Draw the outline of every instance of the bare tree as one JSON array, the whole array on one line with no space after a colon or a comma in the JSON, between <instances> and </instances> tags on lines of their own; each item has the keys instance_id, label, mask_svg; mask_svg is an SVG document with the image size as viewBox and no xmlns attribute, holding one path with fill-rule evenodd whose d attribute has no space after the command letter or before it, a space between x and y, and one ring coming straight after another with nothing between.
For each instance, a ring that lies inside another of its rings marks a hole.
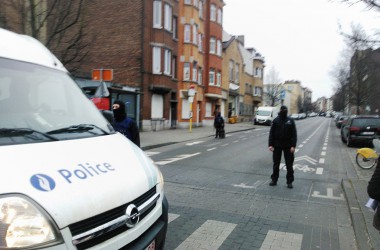
<instances>
[{"instance_id":1,"label":"bare tree","mask_svg":"<svg viewBox=\"0 0 380 250\"><path fill-rule=\"evenodd\" d=\"M85 51L88 44L85 40L86 35L85 30L85 23L83 19L83 15L85 0L9 0L0 2L0 26L13 31L29 35L39 40L57 55L64 65L72 65L71 69L75 71L76 64L80 63L87 54Z\"/></svg>"},{"instance_id":2,"label":"bare tree","mask_svg":"<svg viewBox=\"0 0 380 250\"><path fill-rule=\"evenodd\" d=\"M333 106L336 111L348 112L349 106L348 89L349 85L350 73L350 60L352 55L352 51L347 48L341 53L341 57L337 64L330 73L334 79L336 83L334 87Z\"/></svg>"},{"instance_id":3,"label":"bare tree","mask_svg":"<svg viewBox=\"0 0 380 250\"><path fill-rule=\"evenodd\" d=\"M269 101L270 106L276 106L280 103L281 99L281 91L283 90L283 86L279 77L279 72L276 71L274 67L272 67L269 71L265 79L266 79L266 83L264 86L264 93L266 97Z\"/></svg>"}]
</instances>

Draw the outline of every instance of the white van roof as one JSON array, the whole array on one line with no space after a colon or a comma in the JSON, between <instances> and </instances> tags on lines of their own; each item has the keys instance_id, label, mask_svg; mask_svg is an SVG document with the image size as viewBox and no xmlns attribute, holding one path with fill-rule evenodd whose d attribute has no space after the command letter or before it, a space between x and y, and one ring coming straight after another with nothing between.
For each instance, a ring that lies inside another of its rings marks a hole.
<instances>
[{"instance_id":1,"label":"white van roof","mask_svg":"<svg viewBox=\"0 0 380 250\"><path fill-rule=\"evenodd\" d=\"M67 72L67 71L60 61L41 43L37 40L29 36L19 34L0 28L0 57L12 59L41 65L63 71Z\"/></svg>"}]
</instances>

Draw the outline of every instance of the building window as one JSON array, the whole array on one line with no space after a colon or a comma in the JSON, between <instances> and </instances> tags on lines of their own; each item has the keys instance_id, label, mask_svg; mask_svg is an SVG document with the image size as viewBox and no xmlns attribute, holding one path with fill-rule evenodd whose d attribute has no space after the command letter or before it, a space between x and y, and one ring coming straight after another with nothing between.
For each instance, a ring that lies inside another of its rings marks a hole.
<instances>
[{"instance_id":1,"label":"building window","mask_svg":"<svg viewBox=\"0 0 380 250\"><path fill-rule=\"evenodd\" d=\"M216 84L217 86L221 86L221 72L219 71L218 70L216 80Z\"/></svg>"},{"instance_id":2,"label":"building window","mask_svg":"<svg viewBox=\"0 0 380 250\"><path fill-rule=\"evenodd\" d=\"M206 110L205 115L206 117L210 117L214 116L212 114L212 103L210 102L206 102Z\"/></svg>"},{"instance_id":3,"label":"building window","mask_svg":"<svg viewBox=\"0 0 380 250\"><path fill-rule=\"evenodd\" d=\"M259 78L262 78L262 69L257 67L255 71L255 76Z\"/></svg>"},{"instance_id":4,"label":"building window","mask_svg":"<svg viewBox=\"0 0 380 250\"><path fill-rule=\"evenodd\" d=\"M169 31L172 31L172 6L168 5L170 4L165 4L165 11L164 28Z\"/></svg>"},{"instance_id":5,"label":"building window","mask_svg":"<svg viewBox=\"0 0 380 250\"><path fill-rule=\"evenodd\" d=\"M172 77L173 79L177 79L177 58L178 57L174 56L172 58Z\"/></svg>"},{"instance_id":6,"label":"building window","mask_svg":"<svg viewBox=\"0 0 380 250\"><path fill-rule=\"evenodd\" d=\"M153 27L156 28L162 28L162 1L160 0L154 0L153 3Z\"/></svg>"},{"instance_id":7,"label":"building window","mask_svg":"<svg viewBox=\"0 0 380 250\"><path fill-rule=\"evenodd\" d=\"M254 96L261 96L262 94L262 89L259 87L254 87Z\"/></svg>"},{"instance_id":8,"label":"building window","mask_svg":"<svg viewBox=\"0 0 380 250\"><path fill-rule=\"evenodd\" d=\"M209 85L215 85L215 69L213 69L211 68L209 72Z\"/></svg>"},{"instance_id":9,"label":"building window","mask_svg":"<svg viewBox=\"0 0 380 250\"><path fill-rule=\"evenodd\" d=\"M173 21L172 25L173 29L173 38L177 39L178 37L177 22L178 18L175 16L173 16Z\"/></svg>"},{"instance_id":10,"label":"building window","mask_svg":"<svg viewBox=\"0 0 380 250\"><path fill-rule=\"evenodd\" d=\"M201 18L202 20L203 16L203 0L199 0L199 7L198 5L199 11L199 18Z\"/></svg>"},{"instance_id":11,"label":"building window","mask_svg":"<svg viewBox=\"0 0 380 250\"><path fill-rule=\"evenodd\" d=\"M170 50L166 49L165 50L165 58L163 59L165 59L164 63L165 61L164 68L165 66L164 70L164 74L169 75L171 75L171 70L172 58L172 54Z\"/></svg>"},{"instance_id":12,"label":"building window","mask_svg":"<svg viewBox=\"0 0 380 250\"><path fill-rule=\"evenodd\" d=\"M215 54L216 50L216 39L213 37L211 37L210 40L210 52L211 54Z\"/></svg>"},{"instance_id":13,"label":"building window","mask_svg":"<svg viewBox=\"0 0 380 250\"><path fill-rule=\"evenodd\" d=\"M152 119L156 119L163 118L164 103L163 100L164 100L163 95L155 94L152 95L151 106L151 113L152 111L151 117Z\"/></svg>"},{"instance_id":14,"label":"building window","mask_svg":"<svg viewBox=\"0 0 380 250\"><path fill-rule=\"evenodd\" d=\"M187 24L185 24L184 27L184 42L186 43L190 43L191 41L191 25Z\"/></svg>"},{"instance_id":15,"label":"building window","mask_svg":"<svg viewBox=\"0 0 380 250\"><path fill-rule=\"evenodd\" d=\"M185 81L191 80L190 79L190 63L186 62L184 64L184 76L183 76Z\"/></svg>"},{"instance_id":16,"label":"building window","mask_svg":"<svg viewBox=\"0 0 380 250\"><path fill-rule=\"evenodd\" d=\"M197 45L198 41L198 37L197 34L198 30L198 26L199 25L195 24L193 26L193 44Z\"/></svg>"},{"instance_id":17,"label":"building window","mask_svg":"<svg viewBox=\"0 0 380 250\"><path fill-rule=\"evenodd\" d=\"M198 7L198 0L194 0L193 3L195 7Z\"/></svg>"},{"instance_id":18,"label":"building window","mask_svg":"<svg viewBox=\"0 0 380 250\"><path fill-rule=\"evenodd\" d=\"M240 79L239 78L239 64L236 64L235 67L235 82L238 83L239 83Z\"/></svg>"},{"instance_id":19,"label":"building window","mask_svg":"<svg viewBox=\"0 0 380 250\"><path fill-rule=\"evenodd\" d=\"M202 85L203 73L203 71L201 67L199 67L198 72L198 84L201 85Z\"/></svg>"},{"instance_id":20,"label":"building window","mask_svg":"<svg viewBox=\"0 0 380 250\"><path fill-rule=\"evenodd\" d=\"M222 10L220 8L218 9L217 22L220 24L222 24L223 18Z\"/></svg>"},{"instance_id":21,"label":"building window","mask_svg":"<svg viewBox=\"0 0 380 250\"><path fill-rule=\"evenodd\" d=\"M229 81L232 82L234 81L234 62L235 61L231 60L229 62Z\"/></svg>"},{"instance_id":22,"label":"building window","mask_svg":"<svg viewBox=\"0 0 380 250\"><path fill-rule=\"evenodd\" d=\"M217 54L218 56L222 56L222 44L221 40L217 40Z\"/></svg>"},{"instance_id":23,"label":"building window","mask_svg":"<svg viewBox=\"0 0 380 250\"><path fill-rule=\"evenodd\" d=\"M153 74L161 74L161 47L153 47L153 60L152 58L153 64Z\"/></svg>"},{"instance_id":24,"label":"building window","mask_svg":"<svg viewBox=\"0 0 380 250\"><path fill-rule=\"evenodd\" d=\"M197 63L195 60L193 63L192 74L192 78L194 79L191 79L195 82L197 82L197 74L198 76L197 71Z\"/></svg>"},{"instance_id":25,"label":"building window","mask_svg":"<svg viewBox=\"0 0 380 250\"><path fill-rule=\"evenodd\" d=\"M210 11L210 20L212 21L216 21L216 6L215 4L211 4Z\"/></svg>"},{"instance_id":26,"label":"building window","mask_svg":"<svg viewBox=\"0 0 380 250\"><path fill-rule=\"evenodd\" d=\"M182 99L182 119L189 119L190 117L190 104L188 100L189 99Z\"/></svg>"},{"instance_id":27,"label":"building window","mask_svg":"<svg viewBox=\"0 0 380 250\"><path fill-rule=\"evenodd\" d=\"M192 0L185 0L184 3L188 5L191 5L192 4Z\"/></svg>"},{"instance_id":28,"label":"building window","mask_svg":"<svg viewBox=\"0 0 380 250\"><path fill-rule=\"evenodd\" d=\"M198 35L198 49L201 53L203 50L203 36L200 32Z\"/></svg>"}]
</instances>

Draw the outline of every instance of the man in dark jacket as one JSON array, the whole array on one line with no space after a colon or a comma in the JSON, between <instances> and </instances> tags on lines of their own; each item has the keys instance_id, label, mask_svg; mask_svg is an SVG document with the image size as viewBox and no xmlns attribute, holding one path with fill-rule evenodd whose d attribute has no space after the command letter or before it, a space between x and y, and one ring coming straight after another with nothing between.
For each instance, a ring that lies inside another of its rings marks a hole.
<instances>
[{"instance_id":1,"label":"man in dark jacket","mask_svg":"<svg viewBox=\"0 0 380 250\"><path fill-rule=\"evenodd\" d=\"M121 100L116 100L113 105L112 107L114 116L114 123L112 124L115 130L123 134L124 135L135 144L139 147L140 147L140 141L139 130L135 121L127 116L124 102L120 101Z\"/></svg>"},{"instance_id":2,"label":"man in dark jacket","mask_svg":"<svg viewBox=\"0 0 380 250\"><path fill-rule=\"evenodd\" d=\"M274 186L276 185L279 177L279 167L280 165L282 152L284 152L285 161L286 165L287 173L286 177L287 181L287 188L293 188L294 174L293 166L294 158L294 154L297 141L297 133L295 124L294 120L288 117L288 111L286 106L281 106L279 114L273 121L270 131L269 138L269 150L273 152L273 172L271 176L272 180L269 185Z\"/></svg>"}]
</instances>

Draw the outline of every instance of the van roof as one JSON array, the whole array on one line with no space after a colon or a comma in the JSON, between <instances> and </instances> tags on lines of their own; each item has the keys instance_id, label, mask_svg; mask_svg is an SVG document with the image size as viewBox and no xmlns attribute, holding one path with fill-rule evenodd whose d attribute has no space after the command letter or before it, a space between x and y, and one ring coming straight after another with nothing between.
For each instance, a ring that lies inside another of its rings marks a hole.
<instances>
[{"instance_id":1,"label":"van roof","mask_svg":"<svg viewBox=\"0 0 380 250\"><path fill-rule=\"evenodd\" d=\"M4 29L0 28L0 57L37 64L48 67L67 72L65 68L59 60L40 42L34 38L25 35L21 35Z\"/></svg>"}]
</instances>

